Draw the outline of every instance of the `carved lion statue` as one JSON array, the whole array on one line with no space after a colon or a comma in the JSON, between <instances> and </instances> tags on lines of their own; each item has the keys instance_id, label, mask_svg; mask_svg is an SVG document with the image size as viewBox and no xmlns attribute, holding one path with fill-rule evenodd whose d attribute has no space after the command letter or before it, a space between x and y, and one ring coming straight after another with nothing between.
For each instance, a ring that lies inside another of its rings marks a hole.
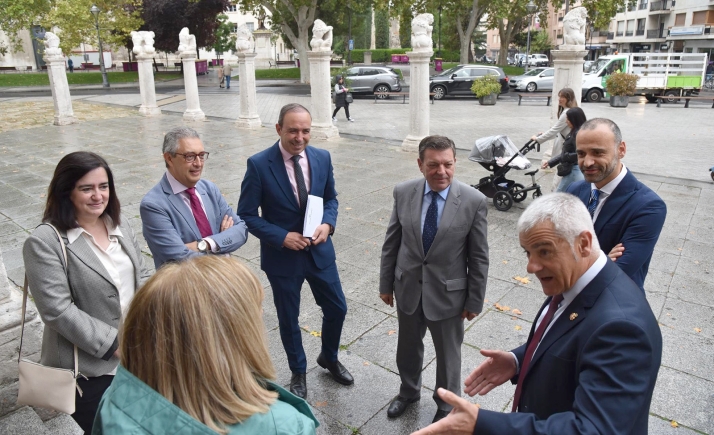
<instances>
[{"instance_id":1,"label":"carved lion statue","mask_svg":"<svg viewBox=\"0 0 714 435\"><path fill-rule=\"evenodd\" d=\"M179 38L180 42L178 49L179 52L196 52L196 42L195 35L190 34L188 27L183 27L179 34Z\"/></svg>"},{"instance_id":2,"label":"carved lion statue","mask_svg":"<svg viewBox=\"0 0 714 435\"><path fill-rule=\"evenodd\" d=\"M412 48L415 52L432 50L433 45L432 34L433 26L431 25L434 21L433 15L429 13L422 13L413 18L411 25L411 44Z\"/></svg>"},{"instance_id":3,"label":"carved lion statue","mask_svg":"<svg viewBox=\"0 0 714 435\"><path fill-rule=\"evenodd\" d=\"M254 45L254 38L252 33L244 22L238 26L237 31L236 48L238 52L243 53L248 53L253 51Z\"/></svg>"},{"instance_id":4,"label":"carved lion statue","mask_svg":"<svg viewBox=\"0 0 714 435\"><path fill-rule=\"evenodd\" d=\"M53 33L48 31L49 32L45 32L45 36L43 42L45 49L44 53L48 56L62 55L62 51L59 47L60 43L60 39L57 35Z\"/></svg>"},{"instance_id":5,"label":"carved lion statue","mask_svg":"<svg viewBox=\"0 0 714 435\"><path fill-rule=\"evenodd\" d=\"M563 19L563 25L564 45L585 45L585 30L587 22L587 10L583 7L576 7L568 12Z\"/></svg>"},{"instance_id":6,"label":"carved lion statue","mask_svg":"<svg viewBox=\"0 0 714 435\"><path fill-rule=\"evenodd\" d=\"M154 43L154 39L155 35L153 31L132 31L131 35L133 43L133 50L132 50L135 55L150 55L155 53Z\"/></svg>"},{"instance_id":7,"label":"carved lion statue","mask_svg":"<svg viewBox=\"0 0 714 435\"><path fill-rule=\"evenodd\" d=\"M313 32L313 37L310 43L313 51L331 51L331 48L333 40L332 26L328 26L321 20L318 19L314 21Z\"/></svg>"}]
</instances>

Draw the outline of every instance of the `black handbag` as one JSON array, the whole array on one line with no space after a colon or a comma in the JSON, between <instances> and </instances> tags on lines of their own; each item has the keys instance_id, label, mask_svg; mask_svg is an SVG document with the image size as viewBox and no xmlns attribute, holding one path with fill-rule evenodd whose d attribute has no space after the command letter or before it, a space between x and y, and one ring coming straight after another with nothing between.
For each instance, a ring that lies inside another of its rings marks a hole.
<instances>
[{"instance_id":1,"label":"black handbag","mask_svg":"<svg viewBox=\"0 0 714 435\"><path fill-rule=\"evenodd\" d=\"M346 95L345 99L346 103L352 103L353 101L353 97L350 91Z\"/></svg>"}]
</instances>

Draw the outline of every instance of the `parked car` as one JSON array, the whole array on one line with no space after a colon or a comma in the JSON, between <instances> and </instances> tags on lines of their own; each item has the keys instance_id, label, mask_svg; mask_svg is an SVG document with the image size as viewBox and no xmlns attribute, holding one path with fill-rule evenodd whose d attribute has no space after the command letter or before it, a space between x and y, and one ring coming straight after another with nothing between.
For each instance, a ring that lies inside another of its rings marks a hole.
<instances>
[{"instance_id":1,"label":"parked car","mask_svg":"<svg viewBox=\"0 0 714 435\"><path fill-rule=\"evenodd\" d=\"M508 57L507 58L507 63L509 66L514 65L516 65L516 61L515 57L511 56L510 56Z\"/></svg>"},{"instance_id":2,"label":"parked car","mask_svg":"<svg viewBox=\"0 0 714 435\"><path fill-rule=\"evenodd\" d=\"M485 55L482 56L476 59L476 63L477 62L488 64L495 64L496 62L496 60Z\"/></svg>"},{"instance_id":3,"label":"parked car","mask_svg":"<svg viewBox=\"0 0 714 435\"><path fill-rule=\"evenodd\" d=\"M351 93L369 93L392 92L401 92L401 85L399 81L399 76L393 68L377 66L361 66L349 68L345 73L345 80Z\"/></svg>"},{"instance_id":4,"label":"parked car","mask_svg":"<svg viewBox=\"0 0 714 435\"><path fill-rule=\"evenodd\" d=\"M487 75L497 75L501 84L501 94L509 92L509 79L501 67L478 65L467 64L469 65L458 65L430 78L430 92L435 94L434 99L441 99L446 95L472 95L471 88L474 79Z\"/></svg>"},{"instance_id":5,"label":"parked car","mask_svg":"<svg viewBox=\"0 0 714 435\"><path fill-rule=\"evenodd\" d=\"M521 54L516 54L514 60L515 58L515 65L521 67L523 66L526 61L526 54L525 54L519 53Z\"/></svg>"},{"instance_id":6,"label":"parked car","mask_svg":"<svg viewBox=\"0 0 714 435\"><path fill-rule=\"evenodd\" d=\"M553 90L554 72L554 68L536 68L523 75L513 77L509 80L512 87L519 91L535 92L537 90Z\"/></svg>"},{"instance_id":7,"label":"parked car","mask_svg":"<svg viewBox=\"0 0 714 435\"><path fill-rule=\"evenodd\" d=\"M548 66L549 62L549 61L548 57L544 54L531 54L529 57L528 65L531 66L537 66L535 67L544 66Z\"/></svg>"}]
</instances>

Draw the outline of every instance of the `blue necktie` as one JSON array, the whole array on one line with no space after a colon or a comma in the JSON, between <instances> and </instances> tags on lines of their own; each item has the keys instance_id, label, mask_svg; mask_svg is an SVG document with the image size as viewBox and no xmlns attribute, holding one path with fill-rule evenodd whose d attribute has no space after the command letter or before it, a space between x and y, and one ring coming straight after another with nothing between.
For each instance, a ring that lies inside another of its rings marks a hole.
<instances>
[{"instance_id":1,"label":"blue necktie","mask_svg":"<svg viewBox=\"0 0 714 435\"><path fill-rule=\"evenodd\" d=\"M425 257L428 252L434 240L437 230L437 217L438 213L437 202L437 193L431 190L430 194L432 198L431 204L429 206L426 213L422 235L422 239Z\"/></svg>"},{"instance_id":2,"label":"blue necktie","mask_svg":"<svg viewBox=\"0 0 714 435\"><path fill-rule=\"evenodd\" d=\"M593 189L591 193L590 202L589 200L588 208L591 218L594 218L594 215L598 205L598 201L600 193L600 190L596 189Z\"/></svg>"}]
</instances>

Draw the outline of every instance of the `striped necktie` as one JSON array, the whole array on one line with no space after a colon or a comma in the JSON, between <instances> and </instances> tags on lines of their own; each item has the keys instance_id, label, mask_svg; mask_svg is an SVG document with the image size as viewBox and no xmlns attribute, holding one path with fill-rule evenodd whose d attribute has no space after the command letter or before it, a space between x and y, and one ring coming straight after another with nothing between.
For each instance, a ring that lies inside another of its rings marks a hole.
<instances>
[{"instance_id":1,"label":"striped necktie","mask_svg":"<svg viewBox=\"0 0 714 435\"><path fill-rule=\"evenodd\" d=\"M588 206L588 210L590 214L591 218L595 219L594 218L594 215L598 205L599 196L601 192L601 191L597 189L593 189L591 193L590 202L589 200Z\"/></svg>"}]
</instances>

